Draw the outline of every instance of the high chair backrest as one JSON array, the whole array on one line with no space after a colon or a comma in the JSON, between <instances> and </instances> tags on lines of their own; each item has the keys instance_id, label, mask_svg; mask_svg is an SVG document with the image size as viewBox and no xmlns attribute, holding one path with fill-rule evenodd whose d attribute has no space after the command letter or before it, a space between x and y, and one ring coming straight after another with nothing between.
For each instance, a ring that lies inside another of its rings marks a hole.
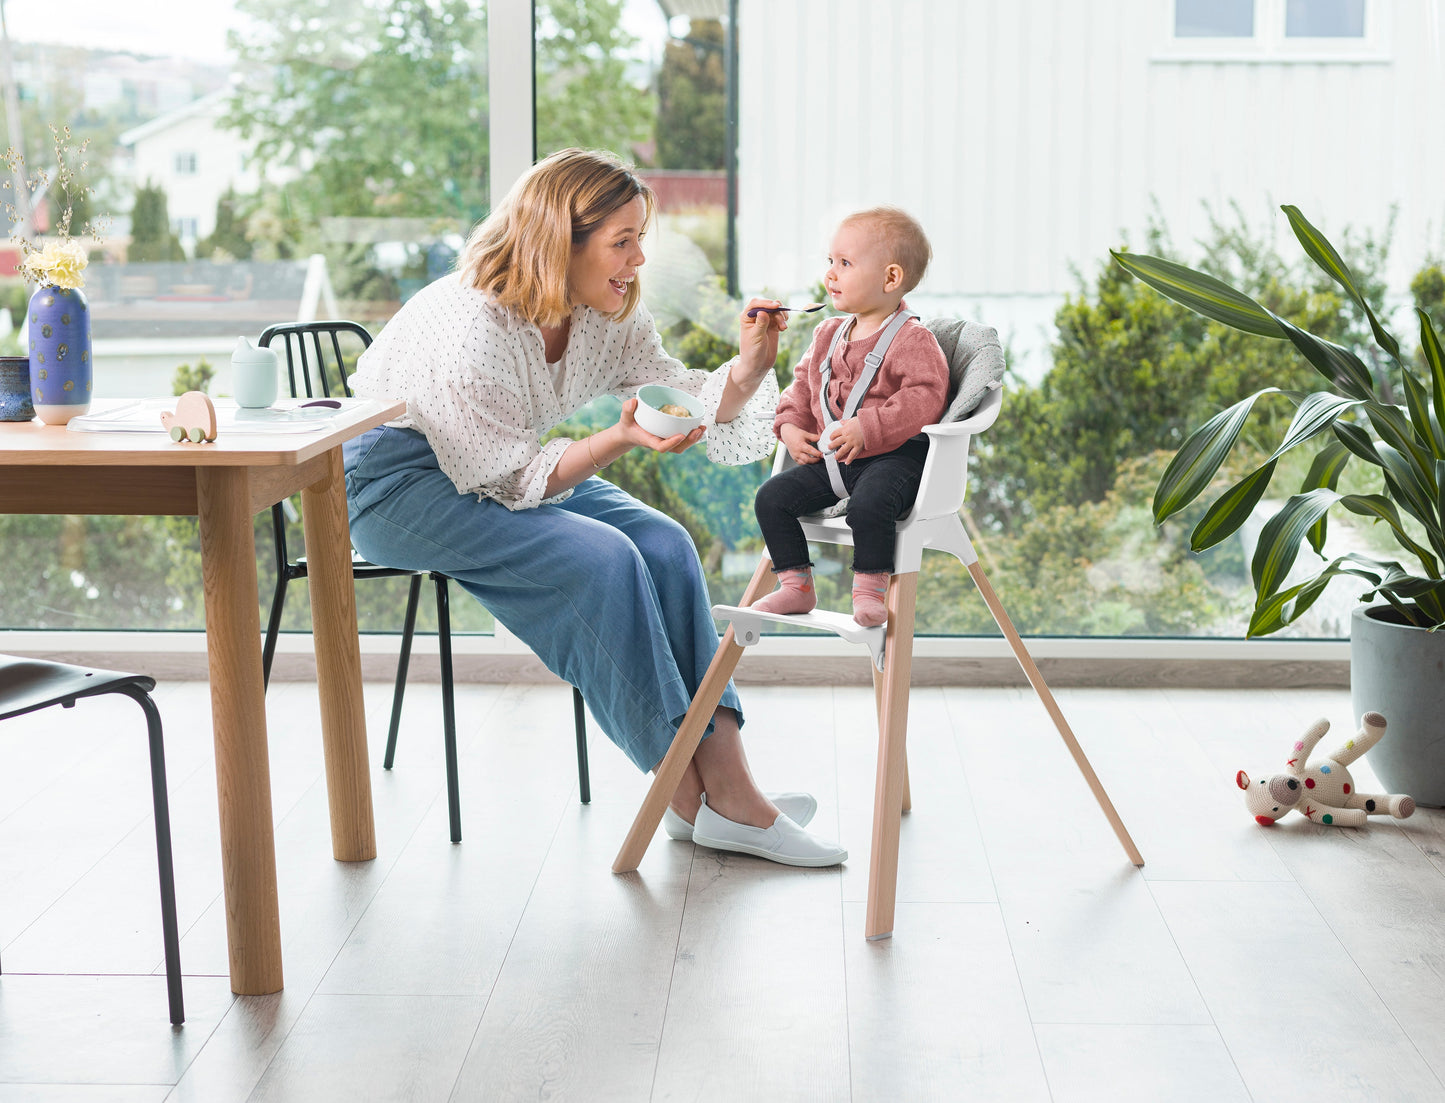
<instances>
[{"instance_id":1,"label":"high chair backrest","mask_svg":"<svg viewBox=\"0 0 1445 1103\"><path fill-rule=\"evenodd\" d=\"M917 500L907 519L914 520L957 512L962 504L966 487L966 468L970 436L991 426L1001 406L1001 384L1005 363L996 329L964 319L932 319L925 323L937 339L950 365L950 403L938 424L924 428L931 440ZM774 456L774 475L795 464L786 448L779 446Z\"/></svg>"}]
</instances>

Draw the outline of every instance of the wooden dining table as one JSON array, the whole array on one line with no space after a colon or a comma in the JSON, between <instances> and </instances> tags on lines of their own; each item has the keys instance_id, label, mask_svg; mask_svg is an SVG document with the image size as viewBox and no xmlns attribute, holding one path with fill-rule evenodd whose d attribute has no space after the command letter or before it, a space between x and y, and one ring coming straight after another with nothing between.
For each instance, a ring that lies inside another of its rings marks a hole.
<instances>
[{"instance_id":1,"label":"wooden dining table","mask_svg":"<svg viewBox=\"0 0 1445 1103\"><path fill-rule=\"evenodd\" d=\"M225 425L214 443L175 443L163 431L85 432L33 422L0 424L0 512L21 514L130 515L195 515L199 524L231 988L238 994L264 994L282 990L283 980L253 515L300 491L302 506L333 855L339 861L367 861L376 855L359 647L341 447L344 442L402 414L403 402L353 399L304 433L246 433Z\"/></svg>"}]
</instances>

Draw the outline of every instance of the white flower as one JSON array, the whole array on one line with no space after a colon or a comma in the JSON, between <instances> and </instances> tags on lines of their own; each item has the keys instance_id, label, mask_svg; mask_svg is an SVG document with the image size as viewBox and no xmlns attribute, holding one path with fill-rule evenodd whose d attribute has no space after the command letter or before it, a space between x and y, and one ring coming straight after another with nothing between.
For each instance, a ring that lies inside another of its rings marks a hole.
<instances>
[{"instance_id":1,"label":"white flower","mask_svg":"<svg viewBox=\"0 0 1445 1103\"><path fill-rule=\"evenodd\" d=\"M67 240L60 243L50 243L42 250L28 252L22 264L26 277L42 284L52 284L65 289L76 289L84 286L83 271L89 260L82 246L75 240Z\"/></svg>"}]
</instances>

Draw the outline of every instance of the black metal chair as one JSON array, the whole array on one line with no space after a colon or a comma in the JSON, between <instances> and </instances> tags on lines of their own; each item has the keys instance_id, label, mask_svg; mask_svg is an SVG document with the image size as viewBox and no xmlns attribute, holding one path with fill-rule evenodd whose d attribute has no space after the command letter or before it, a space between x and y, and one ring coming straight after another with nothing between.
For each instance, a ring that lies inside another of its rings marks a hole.
<instances>
[{"instance_id":1,"label":"black metal chair","mask_svg":"<svg viewBox=\"0 0 1445 1103\"><path fill-rule=\"evenodd\" d=\"M422 581L428 577L434 585L437 611L450 834L452 843L461 841L448 577L440 573L387 567L371 563L353 550L353 575L356 580L407 576L410 580L384 764L389 771L393 765ZM342 338L358 353L371 345L370 333L358 323L340 320L272 325L262 333L257 344L266 348L279 338L284 349L288 383L291 397L351 397ZM272 506L277 578L263 649L263 676L268 685L288 583L308 575L305 556L290 560L286 540L286 502ZM581 803L591 803L584 702L580 690L573 686L574 719Z\"/></svg>"},{"instance_id":2,"label":"black metal chair","mask_svg":"<svg viewBox=\"0 0 1445 1103\"><path fill-rule=\"evenodd\" d=\"M148 727L154 819L161 897L162 922L170 1021L178 1025L184 1022L177 914L161 719L150 693L155 687L154 679L145 676L0 654L0 721L56 705L70 709L78 699L114 693L135 699L145 713Z\"/></svg>"}]
</instances>

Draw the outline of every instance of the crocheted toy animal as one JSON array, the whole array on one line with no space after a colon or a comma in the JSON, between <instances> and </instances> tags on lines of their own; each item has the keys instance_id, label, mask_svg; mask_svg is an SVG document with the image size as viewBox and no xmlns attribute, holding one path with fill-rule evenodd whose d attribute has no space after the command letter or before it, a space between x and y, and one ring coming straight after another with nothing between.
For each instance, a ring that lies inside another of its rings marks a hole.
<instances>
[{"instance_id":1,"label":"crocheted toy animal","mask_svg":"<svg viewBox=\"0 0 1445 1103\"><path fill-rule=\"evenodd\" d=\"M1384 736L1387 724L1383 715L1369 711L1362 718L1359 732L1331 755L1306 765L1308 757L1330 727L1328 720L1318 719L1294 745L1285 772L1254 781L1241 769L1235 779L1245 794L1247 808L1259 824L1268 826L1293 809L1319 824L1356 827L1365 825L1367 816L1386 814L1403 819L1415 812L1415 801L1408 795L1361 794L1357 791L1347 766L1362 756Z\"/></svg>"}]
</instances>

